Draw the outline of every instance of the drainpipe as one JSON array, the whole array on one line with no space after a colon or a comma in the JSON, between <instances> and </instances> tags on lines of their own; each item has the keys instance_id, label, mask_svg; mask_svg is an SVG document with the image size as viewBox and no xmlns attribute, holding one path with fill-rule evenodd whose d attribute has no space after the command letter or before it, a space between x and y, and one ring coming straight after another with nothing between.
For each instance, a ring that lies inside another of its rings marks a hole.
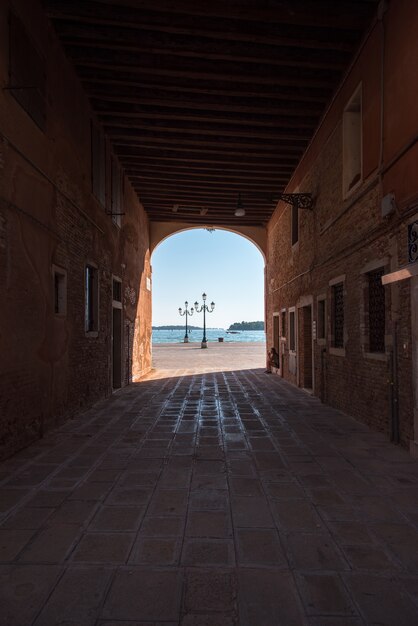
<instances>
[{"instance_id":1,"label":"drainpipe","mask_svg":"<svg viewBox=\"0 0 418 626\"><path fill-rule=\"evenodd\" d=\"M326 361L325 363L326 348L322 348L321 351L321 399L322 403L325 403L326 399L325 395L326 385L326 379L325 381L326 373Z\"/></svg>"},{"instance_id":2,"label":"drainpipe","mask_svg":"<svg viewBox=\"0 0 418 626\"><path fill-rule=\"evenodd\" d=\"M390 438L392 442L399 443L400 438L399 435L399 400L398 377L398 369L397 364L398 358L397 335L397 322L393 322L392 339L392 349L390 361L391 377L390 385L391 393L391 434Z\"/></svg>"},{"instance_id":3,"label":"drainpipe","mask_svg":"<svg viewBox=\"0 0 418 626\"><path fill-rule=\"evenodd\" d=\"M127 337L127 377L126 375L127 381L127 385L129 385L131 381L130 380L130 367L131 369L130 362L130 328L129 324L126 325Z\"/></svg>"},{"instance_id":4,"label":"drainpipe","mask_svg":"<svg viewBox=\"0 0 418 626\"><path fill-rule=\"evenodd\" d=\"M385 79L386 37L384 21L384 16L388 8L388 0L381 0L378 7L377 14L377 19L381 26L381 59L380 76L380 140L379 167L378 171L379 177L380 196L383 198L384 135L385 97ZM392 321L392 350L390 356L390 400L391 406L390 411L391 415L390 434L390 440L395 443L399 443L399 407L398 378L398 371L397 362L398 358L397 337L397 321Z\"/></svg>"},{"instance_id":5,"label":"drainpipe","mask_svg":"<svg viewBox=\"0 0 418 626\"><path fill-rule=\"evenodd\" d=\"M385 104L384 98L385 92L385 59L386 57L385 34L384 16L388 8L388 4L387 0L381 0L378 6L377 15L377 19L381 27L381 45L380 68L380 138L379 161L379 179L381 196L383 197L383 174L384 152L384 126Z\"/></svg>"}]
</instances>

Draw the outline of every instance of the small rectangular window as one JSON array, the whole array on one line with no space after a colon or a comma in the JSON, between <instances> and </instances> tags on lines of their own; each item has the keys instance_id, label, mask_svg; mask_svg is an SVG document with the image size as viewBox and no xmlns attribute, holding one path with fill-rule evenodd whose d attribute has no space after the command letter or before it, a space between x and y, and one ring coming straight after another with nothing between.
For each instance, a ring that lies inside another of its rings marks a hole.
<instances>
[{"instance_id":1,"label":"small rectangular window","mask_svg":"<svg viewBox=\"0 0 418 626\"><path fill-rule=\"evenodd\" d=\"M46 81L45 62L30 39L22 22L12 13L10 13L9 52L9 90L12 95L42 131L46 129Z\"/></svg>"},{"instance_id":2,"label":"small rectangular window","mask_svg":"<svg viewBox=\"0 0 418 626\"><path fill-rule=\"evenodd\" d=\"M283 311L281 313L281 337L284 338L286 337L286 313L287 312Z\"/></svg>"},{"instance_id":3,"label":"small rectangular window","mask_svg":"<svg viewBox=\"0 0 418 626\"><path fill-rule=\"evenodd\" d=\"M105 138L103 131L101 129L96 123L92 122L91 125L91 151L92 173L92 191L94 195L104 208L106 201L106 161Z\"/></svg>"},{"instance_id":4,"label":"small rectangular window","mask_svg":"<svg viewBox=\"0 0 418 626\"><path fill-rule=\"evenodd\" d=\"M86 332L98 332L99 327L99 323L98 316L99 318L98 295L98 272L97 268L90 265L87 265L85 269L85 328Z\"/></svg>"},{"instance_id":5,"label":"small rectangular window","mask_svg":"<svg viewBox=\"0 0 418 626\"><path fill-rule=\"evenodd\" d=\"M332 346L336 348L344 348L344 283L339 283L332 286Z\"/></svg>"},{"instance_id":6,"label":"small rectangular window","mask_svg":"<svg viewBox=\"0 0 418 626\"><path fill-rule=\"evenodd\" d=\"M367 274L368 280L368 319L369 341L369 348L370 352L376 352L385 353L385 289L381 281L384 271L382 267Z\"/></svg>"},{"instance_id":7,"label":"small rectangular window","mask_svg":"<svg viewBox=\"0 0 418 626\"><path fill-rule=\"evenodd\" d=\"M299 236L299 210L297 206L296 206L291 205L291 238L292 246L296 244L298 242Z\"/></svg>"},{"instance_id":8,"label":"small rectangular window","mask_svg":"<svg viewBox=\"0 0 418 626\"><path fill-rule=\"evenodd\" d=\"M121 302L122 300L122 285L120 280L114 279L113 280L113 289L112 287L113 293L113 301L117 302Z\"/></svg>"},{"instance_id":9,"label":"small rectangular window","mask_svg":"<svg viewBox=\"0 0 418 626\"><path fill-rule=\"evenodd\" d=\"M296 347L295 323L295 311L289 311L289 350L291 351L295 351Z\"/></svg>"},{"instance_id":10,"label":"small rectangular window","mask_svg":"<svg viewBox=\"0 0 418 626\"><path fill-rule=\"evenodd\" d=\"M326 303L324 298L317 300L317 339L325 339L326 335Z\"/></svg>"},{"instance_id":11,"label":"small rectangular window","mask_svg":"<svg viewBox=\"0 0 418 626\"><path fill-rule=\"evenodd\" d=\"M343 118L343 190L344 196L346 195L361 182L362 175L362 102L361 87L359 87L349 102L344 111Z\"/></svg>"},{"instance_id":12,"label":"small rectangular window","mask_svg":"<svg viewBox=\"0 0 418 626\"><path fill-rule=\"evenodd\" d=\"M66 315L67 284L67 275L65 270L53 266L53 291L54 313L61 316Z\"/></svg>"}]
</instances>

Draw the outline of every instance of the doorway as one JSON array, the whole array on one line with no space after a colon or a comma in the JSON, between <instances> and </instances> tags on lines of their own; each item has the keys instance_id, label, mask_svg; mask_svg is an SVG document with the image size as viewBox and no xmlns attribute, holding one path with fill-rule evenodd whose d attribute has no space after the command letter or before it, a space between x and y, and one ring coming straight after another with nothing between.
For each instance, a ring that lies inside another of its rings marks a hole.
<instances>
[{"instance_id":1,"label":"doorway","mask_svg":"<svg viewBox=\"0 0 418 626\"><path fill-rule=\"evenodd\" d=\"M278 313L273 313L273 345L276 350L279 357L279 365L278 369L280 374L282 362L281 361L280 350L281 352L280 339L280 313L276 312ZM269 345L268 348L269 350Z\"/></svg>"},{"instance_id":2,"label":"doorway","mask_svg":"<svg viewBox=\"0 0 418 626\"><path fill-rule=\"evenodd\" d=\"M312 306L310 305L299 307L299 339L298 343L299 347L299 385L305 389L312 390L313 388L313 369L312 330Z\"/></svg>"},{"instance_id":3,"label":"doorway","mask_svg":"<svg viewBox=\"0 0 418 626\"><path fill-rule=\"evenodd\" d=\"M119 389L122 385L122 313L121 290L121 280L114 278L113 283L112 321L112 346L111 350L112 360L112 389Z\"/></svg>"}]
</instances>

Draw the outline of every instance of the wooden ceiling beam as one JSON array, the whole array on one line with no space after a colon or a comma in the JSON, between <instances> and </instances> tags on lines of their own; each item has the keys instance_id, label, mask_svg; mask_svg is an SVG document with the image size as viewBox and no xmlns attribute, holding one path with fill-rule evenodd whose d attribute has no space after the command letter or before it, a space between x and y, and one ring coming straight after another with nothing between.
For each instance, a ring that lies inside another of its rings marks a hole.
<instances>
[{"instance_id":1,"label":"wooden ceiling beam","mask_svg":"<svg viewBox=\"0 0 418 626\"><path fill-rule=\"evenodd\" d=\"M193 185L200 183L206 185L211 185L215 183L237 185L241 180L243 185L273 185L284 182L289 179L289 174L285 174L273 176L250 175L250 174L238 176L233 174L229 175L226 173L222 175L216 174L204 174L198 173L193 176L187 173L180 174L163 172L159 173L137 173L130 171L125 172L131 180L138 180L145 184L152 182L161 183L169 183L171 182L176 184L185 183Z\"/></svg>"},{"instance_id":2,"label":"wooden ceiling beam","mask_svg":"<svg viewBox=\"0 0 418 626\"><path fill-rule=\"evenodd\" d=\"M149 213L158 212L164 213L170 216L181 215L179 214L192 215L205 219L211 218L218 216L233 214L236 209L237 203L221 207L210 207L196 203L195 205L190 204L189 206L182 203L177 203L177 211L173 211L173 206L176 206L176 204L169 207L162 205L158 202L150 202L149 207ZM275 209L275 205L265 205L262 207L257 207L246 204L245 209L246 213L255 215L270 216ZM202 209L205 209L207 212L203 214Z\"/></svg>"},{"instance_id":3,"label":"wooden ceiling beam","mask_svg":"<svg viewBox=\"0 0 418 626\"><path fill-rule=\"evenodd\" d=\"M174 201L203 202L235 202L240 192L244 202L245 200L263 203L272 201L281 190L281 184L277 183L268 187L265 186L253 188L246 188L240 185L237 186L238 188L214 186L195 188L189 186L171 185L143 186L140 182L133 180L131 185L141 190L141 197L164 199L169 202Z\"/></svg>"},{"instance_id":4,"label":"wooden ceiling beam","mask_svg":"<svg viewBox=\"0 0 418 626\"><path fill-rule=\"evenodd\" d=\"M275 67L270 71L261 64L254 67L249 71L249 66L211 62L210 63L196 62L180 63L171 57L164 58L164 63L161 57L139 55L138 58L128 53L83 48L67 46L66 50L77 68L84 67L102 69L114 72L128 72L134 76L137 81L142 82L141 77L149 75L155 80L156 76L160 79L165 78L204 81L223 81L233 85L239 84L243 85L298 86L302 83L307 87L331 88L338 79L339 73L333 70L298 69L295 74L294 68L282 68L279 72Z\"/></svg>"},{"instance_id":5,"label":"wooden ceiling beam","mask_svg":"<svg viewBox=\"0 0 418 626\"><path fill-rule=\"evenodd\" d=\"M202 128L202 124L212 125L217 124L220 126L233 126L271 128L277 127L296 128L304 128L315 129L318 123L318 117L310 117L307 115L296 117L290 114L286 116L249 115L237 114L230 115L226 117L214 114L210 115L192 115L186 111L182 114L180 110L176 113L161 113L158 109L154 112L132 111L104 111L100 105L95 107L98 117L103 124L111 124L115 126L122 125L136 124L138 120L147 121L149 126L159 126L168 121L192 127Z\"/></svg>"},{"instance_id":6,"label":"wooden ceiling beam","mask_svg":"<svg viewBox=\"0 0 418 626\"><path fill-rule=\"evenodd\" d=\"M237 183L233 184L224 184L220 183L215 185L201 184L184 184L172 182L172 183L145 183L133 178L131 182L133 186L141 191L141 196L153 197L158 195L163 196L169 199L173 197L193 200L195 198L207 199L226 198L233 200L241 192L242 196L248 198L256 198L267 199L274 196L274 194L279 192L282 186L279 181L275 181L271 185L249 184L249 185Z\"/></svg>"},{"instance_id":7,"label":"wooden ceiling beam","mask_svg":"<svg viewBox=\"0 0 418 626\"><path fill-rule=\"evenodd\" d=\"M143 149L153 149L155 154L163 153L171 147L174 153L183 153L187 155L194 154L200 144L190 145L185 141L183 146L176 140L170 141L169 137L165 142L157 142L157 144L139 139L122 139L119 141L114 141L114 146L116 153L121 157L141 155ZM283 141L282 144L273 146L263 144L262 146L252 145L246 147L245 158L272 163L276 157L279 161L300 156L303 152L304 146L287 145L283 147ZM234 144L228 147L224 144L218 145L206 142L205 149L200 153L211 158L218 155L222 158L228 157L235 158L243 158L242 146ZM161 143L165 143L163 147L160 146Z\"/></svg>"},{"instance_id":8,"label":"wooden ceiling beam","mask_svg":"<svg viewBox=\"0 0 418 626\"><path fill-rule=\"evenodd\" d=\"M207 99L200 101L186 95L180 100L149 97L143 94L136 96L132 94L124 96L122 90L115 90L111 94L108 89L98 90L90 85L89 94L93 107L99 112L122 113L128 112L131 106L133 111L152 113L154 109L157 115L159 112L170 114L170 111L184 111L192 115L196 111L208 115L212 112L225 116L241 115L243 119L247 115L263 117L287 116L319 118L324 108L321 103L297 100L297 94L294 100L290 100L285 103L278 103L274 106L266 106L256 100L252 105L243 105L236 101L218 98L211 102Z\"/></svg>"},{"instance_id":9,"label":"wooden ceiling beam","mask_svg":"<svg viewBox=\"0 0 418 626\"><path fill-rule=\"evenodd\" d=\"M197 164L201 164L211 166L225 166L241 165L256 169L270 167L278 167L282 165L289 165L293 166L297 163L299 158L297 153L282 155L269 152L265 154L256 156L240 152L225 151L221 150L217 151L211 151L207 150L203 152L173 147L165 147L163 150L155 146L143 146L140 152L129 147L125 147L120 150L116 150L120 159L125 163L141 165L149 163L151 166L154 162L158 165L166 165L170 166L177 163L182 165Z\"/></svg>"},{"instance_id":10,"label":"wooden ceiling beam","mask_svg":"<svg viewBox=\"0 0 418 626\"><path fill-rule=\"evenodd\" d=\"M218 137L222 144L223 138L254 139L260 142L273 142L282 139L302 142L309 141L312 134L305 128L298 129L299 127L288 129L284 124L282 128L269 128L264 132L258 128L241 126L229 128L229 125L205 126L200 123L185 122L176 126L157 121L145 123L138 121L134 123L124 118L112 118L109 122L102 120L106 132L115 137L138 137L145 138L178 133L179 137L183 138L187 135L206 139L213 136Z\"/></svg>"},{"instance_id":11,"label":"wooden ceiling beam","mask_svg":"<svg viewBox=\"0 0 418 626\"><path fill-rule=\"evenodd\" d=\"M294 172L294 167L290 166L272 169L270 168L265 170L250 168L243 169L235 168L225 168L224 170L206 169L201 168L197 169L185 166L177 169L162 167L157 169L144 167L133 167L128 164L122 163L125 172L129 175L146 175L150 176L159 175L170 174L175 176L188 173L192 176L202 176L204 177L217 175L244 178L270 177L281 178L288 177Z\"/></svg>"},{"instance_id":12,"label":"wooden ceiling beam","mask_svg":"<svg viewBox=\"0 0 418 626\"><path fill-rule=\"evenodd\" d=\"M172 46L160 47L151 47L143 44L139 46L137 38L135 43L129 44L125 40L118 42L107 39L99 40L93 31L90 39L80 39L71 35L62 37L63 44L72 50L77 48L86 49L94 49L94 51L110 51L123 54L127 53L139 61L140 66L150 55L155 56L166 62L176 59L183 63L185 59L204 64L210 62L232 64L240 64L243 72L247 66L250 72L252 64L262 68L275 67L301 68L336 71L340 72L347 66L348 56L338 51L328 51L324 54L315 54L314 50L307 52L296 47L284 47L273 49L269 55L263 55L260 50L252 56L248 55L248 50L236 54L205 51L201 46L193 50L185 48L176 48ZM276 56L272 56L275 52Z\"/></svg>"},{"instance_id":13,"label":"wooden ceiling beam","mask_svg":"<svg viewBox=\"0 0 418 626\"><path fill-rule=\"evenodd\" d=\"M268 62L272 62L275 56L290 48L295 48L306 55L306 51L315 54L330 52L341 56L344 61L344 56L353 52L353 36L345 37L327 31L327 36L318 29L312 29L302 34L300 29L287 30L279 29L271 36L270 29L262 34L252 31L226 32L223 38L218 29L214 31L197 25L193 30L177 28L172 32L167 32L164 27L160 30L143 20L139 23L122 26L110 25L106 23L98 23L80 22L76 20L56 20L55 27L62 41L69 44L78 44L87 41L94 41L98 44L109 42L122 48L130 46L139 51L187 56L194 56L222 60L241 59L245 62L251 62L255 58L264 59Z\"/></svg>"},{"instance_id":14,"label":"wooden ceiling beam","mask_svg":"<svg viewBox=\"0 0 418 626\"><path fill-rule=\"evenodd\" d=\"M251 26L264 24L268 26L277 25L313 26L345 30L363 30L365 21L370 19L374 4L345 0L340 0L337 4L331 0L317 0L313 3L309 0L280 0L279 6L258 2L246 6L242 3L206 2L155 1L133 0L130 6L128 0L121 2L114 0L95 2L91 0L87 3L80 0L46 0L48 16L54 19L75 20L86 23L93 22L117 25L142 24L141 22L153 23L154 28L180 24L186 27L195 24L197 28L206 24L216 24L223 25L226 31L231 30L234 23L242 28ZM218 37L222 36L223 32L218 32Z\"/></svg>"},{"instance_id":15,"label":"wooden ceiling beam","mask_svg":"<svg viewBox=\"0 0 418 626\"><path fill-rule=\"evenodd\" d=\"M255 137L253 142L248 141L249 138L234 136L227 141L221 138L215 133L213 135L214 139L210 141L210 133L201 137L193 135L187 138L180 133L153 134L142 131L141 133L129 132L129 128L123 132L118 128L107 127L106 131L109 137L118 145L132 145L161 144L165 145L170 144L205 147L216 147L221 151L225 148L233 148L237 151L244 149L264 150L268 147L277 152L284 147L280 144L285 140L290 140L297 144L293 146L286 145L285 149L291 152L300 152L307 144L307 140L288 135L282 139L276 138L268 140Z\"/></svg>"},{"instance_id":16,"label":"wooden ceiling beam","mask_svg":"<svg viewBox=\"0 0 418 626\"><path fill-rule=\"evenodd\" d=\"M207 214L203 216L191 214L171 214L164 212L150 212L149 217L150 221L161 221L193 223L202 227L202 228L209 227L216 224L219 226L224 225L228 225L229 223L261 225L268 222L271 217L271 214L249 214L240 218L235 216L233 210L225 214L221 215L211 215Z\"/></svg>"},{"instance_id":17,"label":"wooden ceiling beam","mask_svg":"<svg viewBox=\"0 0 418 626\"><path fill-rule=\"evenodd\" d=\"M273 106L288 100L296 100L307 102L327 103L333 90L333 86L324 87L320 85L314 86L305 85L283 84L278 85L266 84L260 93L259 89L249 90L248 86L235 84L231 87L231 81L218 82L210 84L206 81L197 80L185 82L174 78L171 82L167 78L162 83L157 81L158 77L151 74L139 76L125 71L110 74L106 68L91 68L87 66L78 68L77 73L87 88L95 83L112 89L113 93L118 93L123 89L140 93L154 92L159 93L165 93L168 101L178 98L183 99L187 94L202 98L202 102L209 98L216 102L219 98L225 97L238 102L244 102L249 101L253 104L269 103Z\"/></svg>"},{"instance_id":18,"label":"wooden ceiling beam","mask_svg":"<svg viewBox=\"0 0 418 626\"><path fill-rule=\"evenodd\" d=\"M238 178L246 178L269 179L273 177L283 176L283 173L290 174L295 168L291 166L283 166L279 168L271 169L238 168L234 167L225 167L224 169L202 168L196 168L188 166L175 166L171 167L161 166L133 166L128 164L124 164L124 170L127 175L135 175L156 176L168 174L174 176L188 175L194 177L200 177L207 178L219 176Z\"/></svg>"}]
</instances>

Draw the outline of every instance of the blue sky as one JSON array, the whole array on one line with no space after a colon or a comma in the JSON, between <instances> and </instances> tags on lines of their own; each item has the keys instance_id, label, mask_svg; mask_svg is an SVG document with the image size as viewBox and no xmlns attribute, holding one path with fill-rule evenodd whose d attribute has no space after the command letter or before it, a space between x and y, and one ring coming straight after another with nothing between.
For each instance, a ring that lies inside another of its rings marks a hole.
<instances>
[{"instance_id":1,"label":"blue sky","mask_svg":"<svg viewBox=\"0 0 418 626\"><path fill-rule=\"evenodd\" d=\"M171 236L160 244L152 255L153 325L184 324L184 317L179 316L178 309L187 299L190 307L197 299L201 305L201 293L206 292L208 304L213 300L216 306L214 312L207 316L207 327L227 328L232 322L264 320L264 260L256 246L243 237L227 231L217 230L211 233L203 229L194 229ZM203 313L189 319L190 324L203 327Z\"/></svg>"}]
</instances>

